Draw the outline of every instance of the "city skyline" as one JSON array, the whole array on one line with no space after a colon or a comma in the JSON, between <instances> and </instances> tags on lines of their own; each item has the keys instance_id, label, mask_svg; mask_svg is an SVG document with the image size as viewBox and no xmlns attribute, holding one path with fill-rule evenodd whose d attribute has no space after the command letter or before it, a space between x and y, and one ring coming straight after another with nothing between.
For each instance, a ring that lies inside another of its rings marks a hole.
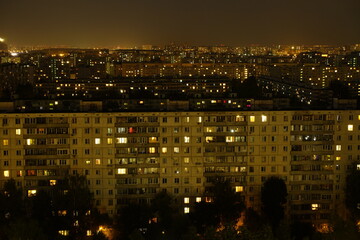
<instances>
[{"instance_id":1,"label":"city skyline","mask_svg":"<svg viewBox=\"0 0 360 240\"><path fill-rule=\"evenodd\" d=\"M358 43L360 36L360 30L356 27L360 22L356 12L360 7L360 3L354 0L336 1L329 2L322 0L310 3L298 0L289 2L278 0L269 2L265 1L254 1L250 2L225 0L221 4L212 0L205 3L199 1L191 2L160 1L152 2L141 0L131 2L108 0L99 2L81 0L73 1L20 1L0 2L0 7L3 11L0 17L0 37L5 39L9 45L22 46L40 45L49 46L93 47L133 47L147 44L162 45L171 42L178 42L196 45L216 45L221 44L235 46L250 44L295 44L299 45L314 44L333 44L337 45Z\"/></svg>"}]
</instances>

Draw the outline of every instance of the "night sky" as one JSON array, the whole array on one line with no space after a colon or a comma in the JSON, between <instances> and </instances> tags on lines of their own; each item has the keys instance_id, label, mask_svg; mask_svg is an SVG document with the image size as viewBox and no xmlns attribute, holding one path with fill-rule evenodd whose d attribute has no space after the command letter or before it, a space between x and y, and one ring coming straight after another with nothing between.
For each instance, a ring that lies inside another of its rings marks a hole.
<instances>
[{"instance_id":1,"label":"night sky","mask_svg":"<svg viewBox=\"0 0 360 240\"><path fill-rule=\"evenodd\" d=\"M184 43L192 45L212 45L223 44L233 46L240 46L250 44L349 44L360 43L360 0L0 0L0 37L5 38L9 44L19 46L42 45L54 46L59 45L78 47L127 47L140 46L144 44L161 45L171 42Z\"/></svg>"}]
</instances>

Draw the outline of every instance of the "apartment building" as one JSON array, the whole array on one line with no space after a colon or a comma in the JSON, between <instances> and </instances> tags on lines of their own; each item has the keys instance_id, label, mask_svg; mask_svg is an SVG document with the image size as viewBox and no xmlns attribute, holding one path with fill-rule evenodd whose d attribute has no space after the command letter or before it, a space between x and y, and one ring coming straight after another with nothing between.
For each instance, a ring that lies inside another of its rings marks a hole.
<instances>
[{"instance_id":1,"label":"apartment building","mask_svg":"<svg viewBox=\"0 0 360 240\"><path fill-rule=\"evenodd\" d=\"M351 110L302 111L239 111L209 112L202 111L176 112L42 113L16 113L0 114L0 185L12 177L28 196L35 195L39 189L50 188L67 175L78 174L86 175L97 206L101 212L115 215L120 207L132 202L149 203L156 193L165 191L174 196L176 201L183 207L184 213L190 213L195 202L204 201L212 201L212 179L217 178L229 179L235 191L242 193L246 206L261 210L260 194L262 185L270 175L285 179L288 189L287 215L293 219L321 224L326 223L334 212L345 218L344 190L347 171L353 163L360 160L360 111Z\"/></svg>"}]
</instances>

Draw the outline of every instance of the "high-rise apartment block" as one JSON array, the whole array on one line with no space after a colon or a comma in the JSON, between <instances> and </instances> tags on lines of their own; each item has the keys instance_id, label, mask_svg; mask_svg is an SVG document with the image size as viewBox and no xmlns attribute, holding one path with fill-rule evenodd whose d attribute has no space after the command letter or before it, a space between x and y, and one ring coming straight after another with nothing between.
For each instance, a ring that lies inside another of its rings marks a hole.
<instances>
[{"instance_id":1,"label":"high-rise apartment block","mask_svg":"<svg viewBox=\"0 0 360 240\"><path fill-rule=\"evenodd\" d=\"M122 112L38 113L0 113L0 177L1 185L12 177L28 196L34 195L41 189L50 188L67 175L79 174L86 175L91 190L94 194L96 206L104 213L115 214L120 207L132 202L147 203L160 191L165 191L174 196L178 204L182 205L185 213L191 212L195 202L204 201L212 201L212 179L217 178L229 179L235 191L241 192L247 206L259 211L261 206L260 195L262 185L269 176L276 176L285 180L289 193L286 211L288 216L293 219L321 224L327 222L332 214L336 213L343 217L347 216L344 201L344 191L347 172L355 162L360 159L360 111L337 110L302 111L249 111L199 112L195 111L183 112Z\"/></svg>"}]
</instances>

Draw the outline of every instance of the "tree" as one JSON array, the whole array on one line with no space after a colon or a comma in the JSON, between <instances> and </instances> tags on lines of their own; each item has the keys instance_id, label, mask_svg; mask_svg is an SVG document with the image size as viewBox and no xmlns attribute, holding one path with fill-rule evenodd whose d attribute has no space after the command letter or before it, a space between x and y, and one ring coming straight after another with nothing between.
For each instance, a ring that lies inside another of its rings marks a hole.
<instances>
[{"instance_id":1,"label":"tree","mask_svg":"<svg viewBox=\"0 0 360 240\"><path fill-rule=\"evenodd\" d=\"M148 205L142 204L129 204L129 205L120 209L120 212L118 220L118 227L123 239L130 238L130 235L134 235L133 238L137 238L135 237L140 234L139 229L147 229L149 224L149 219L151 219L151 213L150 208Z\"/></svg>"},{"instance_id":2,"label":"tree","mask_svg":"<svg viewBox=\"0 0 360 240\"><path fill-rule=\"evenodd\" d=\"M23 215L24 209L24 205L22 195L22 191L21 189L16 187L16 183L14 179L10 179L4 183L4 188L1 190L0 195L0 223L6 221L16 218Z\"/></svg>"},{"instance_id":3,"label":"tree","mask_svg":"<svg viewBox=\"0 0 360 240\"><path fill-rule=\"evenodd\" d=\"M214 182L214 205L221 222L224 223L236 222L240 217L240 215L245 206L241 198L240 193L236 193L230 184L230 180L222 180L221 178L217 178Z\"/></svg>"},{"instance_id":4,"label":"tree","mask_svg":"<svg viewBox=\"0 0 360 240\"><path fill-rule=\"evenodd\" d=\"M345 200L347 208L351 214L351 216L355 221L360 219L360 171L358 170L357 169L355 165L354 164L352 172L347 176L346 181L346 187L345 194L346 200Z\"/></svg>"},{"instance_id":5,"label":"tree","mask_svg":"<svg viewBox=\"0 0 360 240\"><path fill-rule=\"evenodd\" d=\"M93 197L87 184L86 176L76 175L67 177L62 181L55 185L55 187L52 192L53 211L55 212L58 226L69 230L69 237L76 239L81 239L86 236L86 231L98 229L98 226L95 226L94 215L95 217L96 210L93 206Z\"/></svg>"},{"instance_id":6,"label":"tree","mask_svg":"<svg viewBox=\"0 0 360 240\"><path fill-rule=\"evenodd\" d=\"M287 190L285 182L281 179L276 177L271 177L266 180L263 186L261 191L261 195L262 209L265 216L271 225L274 233L275 233L276 229L279 225L280 221L284 218L284 205L287 201Z\"/></svg>"},{"instance_id":7,"label":"tree","mask_svg":"<svg viewBox=\"0 0 360 240\"><path fill-rule=\"evenodd\" d=\"M241 197L240 193L236 193L230 184L229 180L225 180L219 177L215 179L214 178L212 192L213 198L213 202L204 202L196 203L194 210L190 215L193 222L196 227L199 234L204 234L208 236L213 232L208 229L216 228L215 229L221 226L235 226L237 222L241 215L241 213L244 208L244 204Z\"/></svg>"}]
</instances>

